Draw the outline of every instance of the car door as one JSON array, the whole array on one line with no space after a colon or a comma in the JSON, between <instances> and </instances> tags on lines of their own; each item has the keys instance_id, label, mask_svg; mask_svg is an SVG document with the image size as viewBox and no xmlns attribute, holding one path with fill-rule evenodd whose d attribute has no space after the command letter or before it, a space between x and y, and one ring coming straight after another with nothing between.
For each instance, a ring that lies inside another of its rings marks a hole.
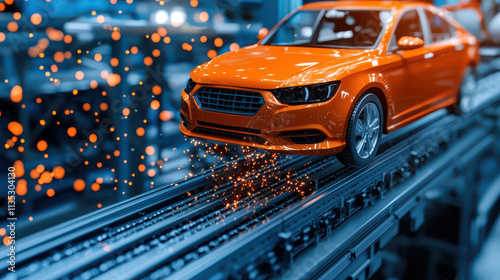
<instances>
[{"instance_id":1,"label":"car door","mask_svg":"<svg viewBox=\"0 0 500 280\"><path fill-rule=\"evenodd\" d=\"M411 120L411 117L421 110L421 105L432 93L432 85L427 78L429 74L434 75L432 66L428 59L429 55L425 47L407 50L398 50L397 41L404 36L409 36L419 38L425 41L424 28L421 17L421 13L416 8L407 10L402 13L391 37L387 50L388 55L395 55L399 56L398 62L393 64L392 68L388 72L389 84L393 86L394 96L395 99L392 117L388 121L388 125L389 129L395 128Z\"/></svg>"},{"instance_id":2,"label":"car door","mask_svg":"<svg viewBox=\"0 0 500 280\"><path fill-rule=\"evenodd\" d=\"M461 58L466 50L460 40L455 34L455 30L444 18L437 14L437 10L423 9L425 16L424 27L427 31L429 37L427 46L430 58L429 59L432 63L434 70L432 71L433 75L428 77L432 83L434 93L426 102L427 106L435 106L445 101L449 98L455 96L458 86L457 82L461 79L456 78L462 76L460 66Z\"/></svg>"}]
</instances>

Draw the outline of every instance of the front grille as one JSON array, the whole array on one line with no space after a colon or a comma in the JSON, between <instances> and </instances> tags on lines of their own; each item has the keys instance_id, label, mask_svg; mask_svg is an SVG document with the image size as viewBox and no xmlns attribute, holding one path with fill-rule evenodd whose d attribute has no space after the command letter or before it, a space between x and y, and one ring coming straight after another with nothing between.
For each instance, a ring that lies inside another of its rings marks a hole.
<instances>
[{"instance_id":1,"label":"front grille","mask_svg":"<svg viewBox=\"0 0 500 280\"><path fill-rule=\"evenodd\" d=\"M199 126L194 129L194 131L199 133L228 138L246 141L251 142L261 143L262 144L266 142L264 138L257 136L246 134L228 131L221 130L202 127Z\"/></svg>"},{"instance_id":2,"label":"front grille","mask_svg":"<svg viewBox=\"0 0 500 280\"><path fill-rule=\"evenodd\" d=\"M258 92L208 87L202 87L196 92L194 96L200 108L205 110L224 113L244 115L255 115L263 105L265 102L263 96Z\"/></svg>"}]
</instances>

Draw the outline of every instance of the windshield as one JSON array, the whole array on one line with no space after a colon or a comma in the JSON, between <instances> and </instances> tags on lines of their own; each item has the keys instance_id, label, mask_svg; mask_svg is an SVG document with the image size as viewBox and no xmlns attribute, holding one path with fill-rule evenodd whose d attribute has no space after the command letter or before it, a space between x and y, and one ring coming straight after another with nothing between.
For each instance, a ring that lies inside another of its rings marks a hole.
<instances>
[{"instance_id":1,"label":"windshield","mask_svg":"<svg viewBox=\"0 0 500 280\"><path fill-rule=\"evenodd\" d=\"M351 48L371 48L375 46L387 21L391 18L392 12L388 10L357 10L334 9L330 10L308 10L298 11L277 28L262 44L267 45L294 46L326 47Z\"/></svg>"}]
</instances>

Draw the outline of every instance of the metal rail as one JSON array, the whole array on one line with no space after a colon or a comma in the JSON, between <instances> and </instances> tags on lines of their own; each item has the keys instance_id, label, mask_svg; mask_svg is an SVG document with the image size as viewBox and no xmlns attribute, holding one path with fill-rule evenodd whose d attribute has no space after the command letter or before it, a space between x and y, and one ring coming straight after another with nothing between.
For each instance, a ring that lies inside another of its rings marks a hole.
<instances>
[{"instance_id":1,"label":"metal rail","mask_svg":"<svg viewBox=\"0 0 500 280\"><path fill-rule=\"evenodd\" d=\"M401 218L414 211L419 212L423 207L424 193L428 190L438 186L453 176L459 160L457 155L470 156L477 155L490 148L494 142L494 138L487 129L478 129L472 131L458 141L447 151L434 161L419 170L418 174L390 193L379 203L361 213L353 223L347 223L332 235L325 239L317 248L312 248L293 263L295 267L284 272L280 278L287 279L344 279L348 278L355 279L362 278L363 274L372 275L380 266L378 253L398 232ZM412 220L413 226L417 226L424 221ZM318 257L318 248L327 253ZM317 261L311 266L311 258ZM304 263L308 264L307 270L299 268L305 268Z\"/></svg>"},{"instance_id":2,"label":"metal rail","mask_svg":"<svg viewBox=\"0 0 500 280\"><path fill-rule=\"evenodd\" d=\"M19 264L30 260L42 254L49 252L70 242L83 239L88 238L93 234L96 236L102 235L104 229L113 225L140 218L144 216L144 212L153 212L164 206L169 201L179 200L188 193L197 194L201 194L214 191L210 187L214 184L220 184L222 179L235 175L244 174L247 168L243 165L250 159L245 158L235 162L224 164L197 175L192 179L175 183L170 186L161 187L127 200L110 206L32 235L25 238L17 246L18 251L17 260ZM282 168L287 168L291 162L305 161L298 156L295 160L289 157L285 157L276 162L283 164ZM1 262L0 267L5 268L7 262ZM274 167L271 163L267 169L271 170ZM217 178L214 178L213 174L217 174ZM2 256L2 261L7 260ZM265 155L266 159L271 157ZM234 164L238 168L233 168ZM263 169L263 174L267 170Z\"/></svg>"}]
</instances>

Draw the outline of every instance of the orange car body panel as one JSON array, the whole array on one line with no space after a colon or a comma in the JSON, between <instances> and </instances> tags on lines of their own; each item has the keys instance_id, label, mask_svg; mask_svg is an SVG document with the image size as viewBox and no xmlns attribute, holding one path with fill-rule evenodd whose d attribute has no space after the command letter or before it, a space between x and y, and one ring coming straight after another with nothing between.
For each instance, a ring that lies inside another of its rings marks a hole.
<instances>
[{"instance_id":1,"label":"orange car body panel","mask_svg":"<svg viewBox=\"0 0 500 280\"><path fill-rule=\"evenodd\" d=\"M378 94L384 107L385 133L389 133L439 109L452 105L458 101L458 91L462 75L469 65L479 63L477 40L452 19L447 20L456 30L456 36L444 41L425 45L416 49L397 52L388 52L387 47L399 17L406 10L420 7L442 12L432 5L412 2L340 1L307 4L298 9L324 9L335 8L358 9L390 9L394 13L383 31L383 36L375 49L341 49L263 45L259 43L221 55L194 69L189 76L197 83L192 93L203 87L212 87L249 90L260 92L265 100L265 105L253 116L230 114L208 111L199 108L192 94L181 92L188 109L181 110L181 114L194 123L189 129L181 124L180 129L185 135L223 142L264 148L275 152L311 155L339 154L345 146L345 139L348 121L354 106L362 94L368 91ZM273 89L330 82L341 81L340 86L334 97L325 102L292 106L280 103L271 92ZM258 129L267 143L263 144L192 132L197 120L236 127ZM289 139L277 136L280 132L301 130L318 129L327 136L325 141L315 144L294 144Z\"/></svg>"}]
</instances>

